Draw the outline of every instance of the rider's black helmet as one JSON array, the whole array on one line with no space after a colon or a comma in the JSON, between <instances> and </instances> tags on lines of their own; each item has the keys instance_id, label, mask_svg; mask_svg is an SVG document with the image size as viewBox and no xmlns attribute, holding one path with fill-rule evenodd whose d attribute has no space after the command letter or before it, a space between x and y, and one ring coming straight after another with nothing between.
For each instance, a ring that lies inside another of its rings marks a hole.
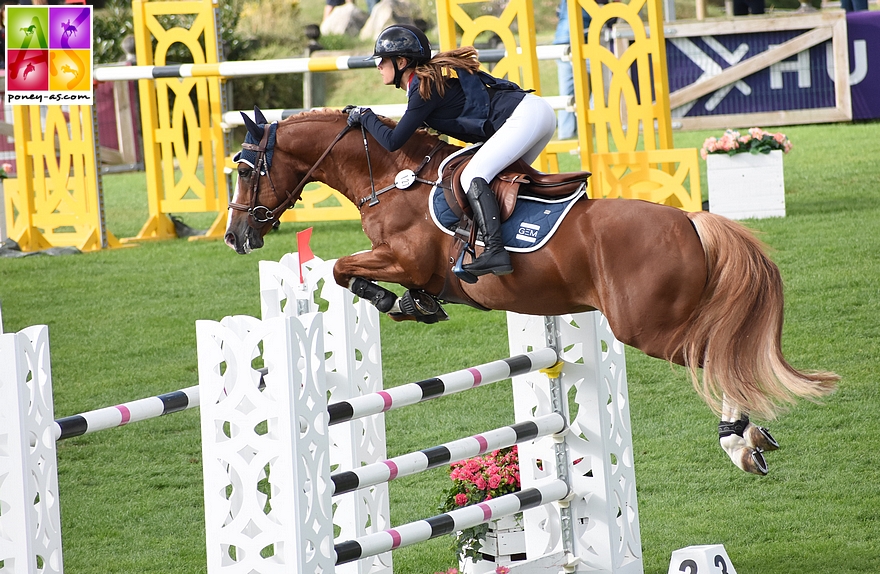
<instances>
[{"instance_id":1,"label":"rider's black helmet","mask_svg":"<svg viewBox=\"0 0 880 574\"><path fill-rule=\"evenodd\" d=\"M417 27L405 24L397 24L388 27L380 33L377 39L372 59L378 59L388 57L404 57L410 59L415 66L429 61L431 57L431 45L425 34Z\"/></svg>"}]
</instances>

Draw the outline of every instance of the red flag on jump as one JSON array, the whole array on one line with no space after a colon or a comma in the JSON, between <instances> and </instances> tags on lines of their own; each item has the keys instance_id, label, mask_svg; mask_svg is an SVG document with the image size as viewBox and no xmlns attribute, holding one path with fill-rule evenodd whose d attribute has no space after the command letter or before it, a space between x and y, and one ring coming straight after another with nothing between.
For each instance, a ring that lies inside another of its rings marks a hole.
<instances>
[{"instance_id":1,"label":"red flag on jump","mask_svg":"<svg viewBox=\"0 0 880 574\"><path fill-rule=\"evenodd\" d=\"M309 244L313 228L309 228L297 233L297 246L300 269L300 282L304 284L303 264L314 258L314 255Z\"/></svg>"}]
</instances>

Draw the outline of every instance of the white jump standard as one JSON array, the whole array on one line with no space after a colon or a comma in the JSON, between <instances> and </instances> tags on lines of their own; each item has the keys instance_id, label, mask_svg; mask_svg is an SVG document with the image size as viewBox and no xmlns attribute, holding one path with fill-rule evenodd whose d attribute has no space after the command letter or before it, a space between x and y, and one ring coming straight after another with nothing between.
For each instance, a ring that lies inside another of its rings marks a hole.
<instances>
[{"instance_id":1,"label":"white jump standard","mask_svg":"<svg viewBox=\"0 0 880 574\"><path fill-rule=\"evenodd\" d=\"M352 330L372 321L373 308L362 300L338 303L331 262L309 262L301 286L298 261L293 265L261 263L261 292L265 321L228 317L223 323L201 322L197 324L202 397L226 391L217 406L202 406L206 509L217 507L206 518L210 574L255 570L261 572L347 572L366 574L393 572L390 550L524 510L527 561L509 564L513 571L539 573L587 571L611 574L640 574L642 568L623 348L597 312L550 318L508 315L511 358L386 390L381 387L381 369L367 378L379 388L364 394L344 385L340 373L317 366L326 355L335 361L351 355L338 345L330 354L319 343L338 342L342 334L357 348L357 357L378 359L378 335ZM364 533L349 536L337 526L351 522L348 510L342 510L342 498L355 496L355 508L370 499L393 479L488 449L491 433L508 433L509 441L545 423L551 425L532 440L518 441L523 491L512 497L501 498L402 526L393 525L375 502L354 523ZM383 416L385 412L509 377L513 378L516 425L393 458L360 462L357 454L333 459L333 431ZM269 368L265 391L257 393L248 366L260 355ZM272 492L270 508L262 495L252 499L250 510L240 494L267 478ZM270 420L269 433L258 436L251 431L260 420ZM315 300L332 301L327 311L314 315ZM335 314L346 308L358 309L356 318L341 319ZM255 461L228 454L231 447L234 453L262 452ZM277 549L273 557L259 556L269 542ZM567 397L577 403L577 416L568 414ZM323 390L333 377L332 398ZM292 406L292 414L281 416L280 407ZM365 376L357 373L349 380L357 385ZM318 284L322 290L319 296L311 294ZM283 348L293 356L276 355ZM219 450L206 444L216 439ZM277 461L264 470L266 460ZM340 470L331 475L331 464Z\"/></svg>"}]
</instances>

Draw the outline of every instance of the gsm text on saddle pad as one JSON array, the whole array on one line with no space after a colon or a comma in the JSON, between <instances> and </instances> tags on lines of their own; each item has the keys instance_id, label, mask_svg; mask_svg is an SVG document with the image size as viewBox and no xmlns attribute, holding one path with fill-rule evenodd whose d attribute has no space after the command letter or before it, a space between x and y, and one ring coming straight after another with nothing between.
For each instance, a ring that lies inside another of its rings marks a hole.
<instances>
[{"instance_id":1,"label":"gsm text on saddle pad","mask_svg":"<svg viewBox=\"0 0 880 574\"><path fill-rule=\"evenodd\" d=\"M37 103L41 103L45 100L52 101L67 101L88 100L92 99L89 94L50 94L46 95L42 94L7 94L7 103L26 101L31 101Z\"/></svg>"}]
</instances>

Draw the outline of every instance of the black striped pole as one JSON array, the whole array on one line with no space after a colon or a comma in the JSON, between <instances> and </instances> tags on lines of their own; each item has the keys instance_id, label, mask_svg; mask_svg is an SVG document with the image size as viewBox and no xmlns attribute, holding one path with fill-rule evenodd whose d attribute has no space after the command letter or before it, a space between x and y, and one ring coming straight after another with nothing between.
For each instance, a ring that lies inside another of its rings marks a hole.
<instances>
[{"instance_id":1,"label":"black striped pole","mask_svg":"<svg viewBox=\"0 0 880 574\"><path fill-rule=\"evenodd\" d=\"M55 441L120 426L200 406L199 386L194 386L169 393L95 410L80 414L55 420Z\"/></svg>"},{"instance_id":2,"label":"black striped pole","mask_svg":"<svg viewBox=\"0 0 880 574\"><path fill-rule=\"evenodd\" d=\"M537 370L551 367L558 362L557 352L549 347L532 352L457 371L422 381L403 385L390 389L357 397L328 405L329 425L365 417L470 389L480 385L492 383Z\"/></svg>"},{"instance_id":3,"label":"black striped pole","mask_svg":"<svg viewBox=\"0 0 880 574\"><path fill-rule=\"evenodd\" d=\"M336 565L343 564L421 542L458 531L565 498L570 491L563 480L555 479L546 484L489 500L446 513L352 540L346 541L335 545Z\"/></svg>"},{"instance_id":4,"label":"black striped pole","mask_svg":"<svg viewBox=\"0 0 880 574\"><path fill-rule=\"evenodd\" d=\"M55 420L54 433L56 441L125 425L200 406L199 386L195 385L181 390L129 402ZM264 377L267 373L267 368L260 368L259 388L264 388L265 384Z\"/></svg>"},{"instance_id":5,"label":"black striped pole","mask_svg":"<svg viewBox=\"0 0 880 574\"><path fill-rule=\"evenodd\" d=\"M402 477L412 475L425 470L483 454L491 450L503 448L563 431L566 426L565 418L556 412L529 421L518 423L420 451L406 454L387 460L331 475L332 486L332 494L337 495L372 486Z\"/></svg>"}]
</instances>

